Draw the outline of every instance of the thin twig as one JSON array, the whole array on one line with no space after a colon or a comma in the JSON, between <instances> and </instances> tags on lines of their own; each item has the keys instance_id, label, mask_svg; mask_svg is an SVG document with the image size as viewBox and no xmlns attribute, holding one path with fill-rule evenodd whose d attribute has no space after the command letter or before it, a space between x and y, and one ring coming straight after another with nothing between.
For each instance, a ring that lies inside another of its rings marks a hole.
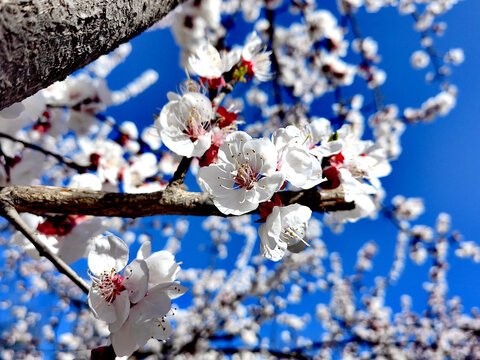
<instances>
[{"instance_id":1,"label":"thin twig","mask_svg":"<svg viewBox=\"0 0 480 360\"><path fill-rule=\"evenodd\" d=\"M362 44L364 40L361 33L360 28L357 22L355 15L352 13L347 13L346 16L348 19L355 38L360 41L360 53L362 57L362 62L366 67L370 73L370 61L367 57L363 48ZM378 85L376 85L372 90L374 94L374 99L377 112L384 108L383 101L383 96Z\"/></svg>"},{"instance_id":2,"label":"thin twig","mask_svg":"<svg viewBox=\"0 0 480 360\"><path fill-rule=\"evenodd\" d=\"M45 149L40 146L21 140L15 138L10 135L0 132L0 138L5 138L10 140L21 144L25 147L38 151L46 155L54 158L63 164L71 168L76 170L81 173L85 173L89 167L80 165L69 159L63 157L63 156L54 153Z\"/></svg>"},{"instance_id":3,"label":"thin twig","mask_svg":"<svg viewBox=\"0 0 480 360\"><path fill-rule=\"evenodd\" d=\"M32 230L28 226L19 215L16 209L10 204L2 200L2 206L0 210L0 214L6 219L19 231L32 243L39 253L42 256L46 258L57 268L59 272L65 275L69 278L87 295L89 291L89 287L87 283L67 264L54 253L40 241Z\"/></svg>"},{"instance_id":4,"label":"thin twig","mask_svg":"<svg viewBox=\"0 0 480 360\"><path fill-rule=\"evenodd\" d=\"M424 47L428 54L435 71L435 79L440 81L444 80L445 76L445 75L441 70L441 65L439 61L441 58L437 53L437 52L432 44L427 45L429 46L424 46ZM413 18L417 23L420 19L420 16L418 12L418 11L415 10L415 11L411 14ZM424 31L420 31L420 33L422 40L428 38L429 36L426 30L422 30Z\"/></svg>"},{"instance_id":5,"label":"thin twig","mask_svg":"<svg viewBox=\"0 0 480 360\"><path fill-rule=\"evenodd\" d=\"M275 49L274 38L275 14L274 10L268 7L267 6L266 12L266 16L269 23L268 32L268 39L269 47L272 52L271 56L274 78L272 82L273 86L275 101L279 105L284 103L282 97L281 93L281 89L278 81L281 75L281 71ZM284 114L283 112L279 114L281 119L283 120Z\"/></svg>"}]
</instances>

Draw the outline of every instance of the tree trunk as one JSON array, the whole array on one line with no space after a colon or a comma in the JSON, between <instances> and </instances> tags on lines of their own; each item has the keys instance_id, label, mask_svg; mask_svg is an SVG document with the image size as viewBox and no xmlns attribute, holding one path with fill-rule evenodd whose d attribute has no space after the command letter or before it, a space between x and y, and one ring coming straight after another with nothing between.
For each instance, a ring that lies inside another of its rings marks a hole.
<instances>
[{"instance_id":1,"label":"tree trunk","mask_svg":"<svg viewBox=\"0 0 480 360\"><path fill-rule=\"evenodd\" d=\"M85 66L102 55L110 52L122 43L126 42L146 29L164 16L178 4L181 0L0 0L0 110L31 95L57 81L62 80L71 73Z\"/></svg>"}]
</instances>

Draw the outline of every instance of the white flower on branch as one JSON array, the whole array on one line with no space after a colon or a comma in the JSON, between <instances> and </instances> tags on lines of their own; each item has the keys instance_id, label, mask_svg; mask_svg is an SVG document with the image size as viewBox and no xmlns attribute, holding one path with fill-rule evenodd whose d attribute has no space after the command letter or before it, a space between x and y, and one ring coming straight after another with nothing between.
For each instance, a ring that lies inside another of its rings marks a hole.
<instances>
[{"instance_id":1,"label":"white flower on branch","mask_svg":"<svg viewBox=\"0 0 480 360\"><path fill-rule=\"evenodd\" d=\"M229 52L223 51L220 53L211 43L206 43L199 47L193 55L189 59L189 67L194 73L208 81L210 87L218 88L221 85L225 85L225 81L222 77L223 73L228 72L239 60L239 55L238 51L233 51Z\"/></svg>"},{"instance_id":2,"label":"white flower on branch","mask_svg":"<svg viewBox=\"0 0 480 360\"><path fill-rule=\"evenodd\" d=\"M181 96L170 92L168 95L170 101L164 106L159 116L156 118L155 123L164 144L171 150L179 155L189 157L198 156L202 156L211 144L211 139L210 122L214 116L210 100L203 94L196 92L188 92Z\"/></svg>"},{"instance_id":3,"label":"white flower on branch","mask_svg":"<svg viewBox=\"0 0 480 360\"><path fill-rule=\"evenodd\" d=\"M270 69L271 63L270 59L271 51L265 51L260 38L256 32L252 32L247 38L241 54L242 62L240 67L246 67L246 75L253 76L259 81L267 81L271 78Z\"/></svg>"},{"instance_id":4,"label":"white flower on branch","mask_svg":"<svg viewBox=\"0 0 480 360\"><path fill-rule=\"evenodd\" d=\"M341 150L341 143L333 141L328 143L331 132L330 122L326 118L313 119L313 120L303 128L293 126L277 129L272 136L272 140L276 147L278 152L278 167L286 176L286 180L296 187L307 189L311 188L323 181L321 161L323 157L332 155Z\"/></svg>"},{"instance_id":5,"label":"white flower on branch","mask_svg":"<svg viewBox=\"0 0 480 360\"><path fill-rule=\"evenodd\" d=\"M138 253L137 258L129 265L125 267L128 260L128 247L122 240L113 235L95 239L95 245L88 257L88 263L91 270L90 275L93 281L88 297L88 304L96 317L108 323L113 347L117 356L129 356L138 348L144 345L152 337L163 340L167 339L171 333L171 325L165 317L171 307L171 300L184 294L188 289L174 281L179 269L178 264L174 262L173 255L163 251L152 254L150 242L144 243ZM118 274L125 266L124 275ZM148 289L149 283L155 286ZM151 272L153 279L149 279Z\"/></svg>"},{"instance_id":6,"label":"white flower on branch","mask_svg":"<svg viewBox=\"0 0 480 360\"><path fill-rule=\"evenodd\" d=\"M303 250L306 246L310 246L305 240L307 229L307 223L311 216L312 212L308 207L297 204L294 204L283 207L277 206L273 207L272 213L268 216L266 222L259 227L259 234L261 239L260 250L263 256L268 259L273 261L277 261L283 258L286 248L291 252L297 253Z\"/></svg>"},{"instance_id":7,"label":"white flower on branch","mask_svg":"<svg viewBox=\"0 0 480 360\"><path fill-rule=\"evenodd\" d=\"M128 259L128 246L119 238L113 235L96 238L94 246L90 252L88 257L89 273L93 282L88 295L88 303L92 311L96 317L108 323L110 332L115 332L119 330L127 318L130 310L131 303L134 304L141 300L146 294L148 283L148 267L144 260L135 260L125 269L124 276L118 274L127 265Z\"/></svg>"},{"instance_id":8,"label":"white flower on branch","mask_svg":"<svg viewBox=\"0 0 480 360\"><path fill-rule=\"evenodd\" d=\"M430 63L430 59L428 55L425 51L421 50L419 50L414 52L411 56L410 61L413 68L418 69L422 69L426 67Z\"/></svg>"},{"instance_id":9,"label":"white flower on branch","mask_svg":"<svg viewBox=\"0 0 480 360\"><path fill-rule=\"evenodd\" d=\"M197 176L197 180L203 191L207 192L213 196L214 203L220 211L226 214L240 215L256 209L260 202L269 200L281 187L285 179L285 175L277 171L277 152L272 142L267 139L252 139L247 133L239 131L228 135L218 152L218 162L200 169Z\"/></svg>"},{"instance_id":10,"label":"white flower on branch","mask_svg":"<svg viewBox=\"0 0 480 360\"><path fill-rule=\"evenodd\" d=\"M149 339L154 338L160 340L167 340L170 336L172 331L172 327L166 316L171 307L171 300L183 295L188 289L174 281L180 269L179 264L175 262L172 254L167 251L161 251L151 254L151 246L150 242L145 242L140 249L137 255L137 261L141 261L146 264L148 271L147 281L152 286L141 300L131 307L129 315L127 319L119 329L111 335L112 344L115 350L116 356L129 356L138 348L146 344Z\"/></svg>"}]
</instances>

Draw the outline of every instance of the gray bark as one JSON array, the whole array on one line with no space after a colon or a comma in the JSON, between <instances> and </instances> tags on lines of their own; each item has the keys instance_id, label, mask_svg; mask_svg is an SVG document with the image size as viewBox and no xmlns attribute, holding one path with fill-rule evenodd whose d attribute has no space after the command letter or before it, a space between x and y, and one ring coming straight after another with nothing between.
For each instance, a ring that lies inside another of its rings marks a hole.
<instances>
[{"instance_id":1,"label":"gray bark","mask_svg":"<svg viewBox=\"0 0 480 360\"><path fill-rule=\"evenodd\" d=\"M0 0L0 110L31 95L57 81L62 80L71 73L85 66L102 55L110 52L118 46L139 34L171 11L182 0Z\"/></svg>"}]
</instances>

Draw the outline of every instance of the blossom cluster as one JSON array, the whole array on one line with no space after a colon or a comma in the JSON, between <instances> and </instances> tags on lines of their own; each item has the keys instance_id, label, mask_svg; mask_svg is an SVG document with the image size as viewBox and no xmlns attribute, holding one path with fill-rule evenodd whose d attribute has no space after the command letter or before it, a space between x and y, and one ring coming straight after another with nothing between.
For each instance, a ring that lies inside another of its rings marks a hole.
<instances>
[{"instance_id":1,"label":"blossom cluster","mask_svg":"<svg viewBox=\"0 0 480 360\"><path fill-rule=\"evenodd\" d=\"M174 281L180 269L172 254L167 251L161 251L151 254L151 246L149 242L144 243L137 254L137 258L128 265L128 246L119 238L113 235L96 238L88 257L89 273L93 282L88 295L88 303L93 314L99 319L108 323L112 345L117 356L129 356L137 349L145 345L150 338L167 340L173 330L166 316L171 307L171 300L183 295L188 289ZM119 274L123 269L123 275Z\"/></svg>"}]
</instances>

